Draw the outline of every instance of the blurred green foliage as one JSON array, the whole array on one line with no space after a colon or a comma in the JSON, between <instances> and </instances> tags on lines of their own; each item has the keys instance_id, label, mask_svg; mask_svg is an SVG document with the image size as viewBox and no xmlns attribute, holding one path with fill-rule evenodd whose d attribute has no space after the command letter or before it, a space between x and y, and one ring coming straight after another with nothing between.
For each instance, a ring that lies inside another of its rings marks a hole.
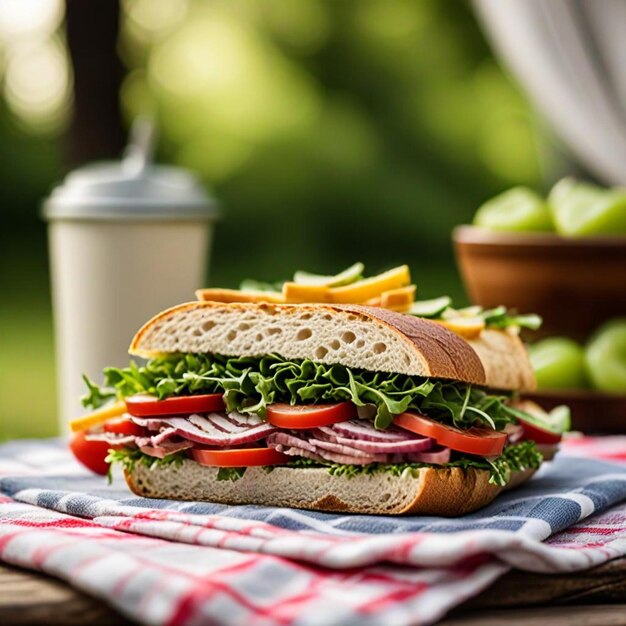
<instances>
[{"instance_id":1,"label":"blurred green foliage","mask_svg":"<svg viewBox=\"0 0 626 626\"><path fill-rule=\"evenodd\" d=\"M210 283L233 287L245 276L271 281L290 275L298 268L329 274L357 260L365 261L368 273L407 261L412 267L420 299L446 293L463 298L452 255L449 230L457 223L470 221L475 208L485 199L512 184L539 185L540 170L533 117L524 98L496 64L467 4L453 0L154 0L126 0L119 49L129 72L119 98L127 121L140 113L156 114L161 130L159 158L197 170L223 203L223 220L219 225L211 264ZM0 436L48 435L55 430L54 372L44 226L37 217L40 200L63 174L61 134L32 135L36 130L0 108L0 205L3 211L0 288Z\"/></svg>"}]
</instances>

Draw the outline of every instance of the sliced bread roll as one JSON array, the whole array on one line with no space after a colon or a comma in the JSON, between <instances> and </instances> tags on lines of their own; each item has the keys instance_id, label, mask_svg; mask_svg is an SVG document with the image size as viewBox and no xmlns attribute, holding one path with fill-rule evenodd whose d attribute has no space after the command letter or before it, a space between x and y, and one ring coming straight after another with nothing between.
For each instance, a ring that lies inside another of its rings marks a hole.
<instances>
[{"instance_id":1,"label":"sliced bread roll","mask_svg":"<svg viewBox=\"0 0 626 626\"><path fill-rule=\"evenodd\" d=\"M258 356L275 353L287 359L304 359L362 369L452 380L509 390L530 390L534 388L534 375L523 345L517 336L501 331L487 330L476 340L467 341L446 328L428 320L374 307L354 305L239 303L193 302L176 306L161 313L145 324L132 341L129 353L150 359L168 353L211 353L229 356Z\"/></svg>"},{"instance_id":2,"label":"sliced bread roll","mask_svg":"<svg viewBox=\"0 0 626 626\"><path fill-rule=\"evenodd\" d=\"M459 516L476 510L488 504L502 491L502 487L489 483L489 472L485 470L454 468L435 469L426 467L397 477L389 473L362 474L349 478L331 475L325 468L300 468L278 467L269 472L259 467L249 467L243 476L235 481L217 479L218 468L203 466L191 460L185 460L180 466L173 464L151 468L141 463L125 474L128 485L135 494L146 497L196 501L207 501L232 505L249 504L348 513L375 514L404 514L450 516ZM533 472L528 470L515 476L516 486L530 477Z\"/></svg>"}]
</instances>

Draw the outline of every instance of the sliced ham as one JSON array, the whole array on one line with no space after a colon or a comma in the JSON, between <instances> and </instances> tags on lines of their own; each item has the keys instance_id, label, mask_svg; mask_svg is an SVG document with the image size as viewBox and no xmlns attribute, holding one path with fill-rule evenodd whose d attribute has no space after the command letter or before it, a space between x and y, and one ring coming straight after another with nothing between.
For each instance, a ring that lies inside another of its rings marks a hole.
<instances>
[{"instance_id":1,"label":"sliced ham","mask_svg":"<svg viewBox=\"0 0 626 626\"><path fill-rule=\"evenodd\" d=\"M278 431L271 434L266 438L266 442L269 447L283 446L288 447L296 447L301 448L310 452L315 453L316 451L315 445L313 444L306 438L283 431Z\"/></svg>"},{"instance_id":2,"label":"sliced ham","mask_svg":"<svg viewBox=\"0 0 626 626\"><path fill-rule=\"evenodd\" d=\"M185 418L165 418L161 420L162 424L168 426L162 432L152 438L153 445L158 444L172 436L176 435L194 442L207 445L232 446L259 440L274 432L276 428L269 423L265 423L243 430L237 433L228 433L220 430L207 420L206 429L202 429Z\"/></svg>"},{"instance_id":3,"label":"sliced ham","mask_svg":"<svg viewBox=\"0 0 626 626\"><path fill-rule=\"evenodd\" d=\"M140 446L140 450L146 454L157 458L161 458L192 447L193 443L189 441L185 441L171 442L169 441L157 446L151 445L144 445Z\"/></svg>"},{"instance_id":4,"label":"sliced ham","mask_svg":"<svg viewBox=\"0 0 626 626\"><path fill-rule=\"evenodd\" d=\"M143 418L132 416L127 413L127 417L136 424L149 430L159 430L163 424L163 420L160 418Z\"/></svg>"},{"instance_id":5,"label":"sliced ham","mask_svg":"<svg viewBox=\"0 0 626 626\"><path fill-rule=\"evenodd\" d=\"M241 426L245 426L249 427L259 425L265 423L263 419L259 416L255 414L244 414L234 411L227 415L228 419Z\"/></svg>"},{"instance_id":6,"label":"sliced ham","mask_svg":"<svg viewBox=\"0 0 626 626\"><path fill-rule=\"evenodd\" d=\"M340 454L357 458L372 459L368 462L382 462L386 461L386 455L382 454L371 454L350 446L339 443L324 440L315 438L312 438L308 441L318 449L322 455L324 451L329 451L333 453Z\"/></svg>"},{"instance_id":7,"label":"sliced ham","mask_svg":"<svg viewBox=\"0 0 626 626\"><path fill-rule=\"evenodd\" d=\"M291 456L303 457L320 462L330 462L342 464L359 465L369 464L371 461L364 461L362 458L336 454L326 451L320 451L320 453L316 453L306 449L296 446L287 446L280 444L275 444L271 446L278 451Z\"/></svg>"},{"instance_id":8,"label":"sliced ham","mask_svg":"<svg viewBox=\"0 0 626 626\"><path fill-rule=\"evenodd\" d=\"M280 444L276 444L270 447L274 449L287 455L292 456L307 458L315 461L322 462L326 460L320 456L310 451L296 446L287 446Z\"/></svg>"},{"instance_id":9,"label":"sliced ham","mask_svg":"<svg viewBox=\"0 0 626 626\"><path fill-rule=\"evenodd\" d=\"M157 434L149 438L150 443L149 445L155 446L159 446L166 441L172 437L177 435L176 428L172 427L168 427L163 429Z\"/></svg>"},{"instance_id":10,"label":"sliced ham","mask_svg":"<svg viewBox=\"0 0 626 626\"><path fill-rule=\"evenodd\" d=\"M342 443L316 437L313 433L304 431L297 434L278 431L267 437L267 445L286 454L313 459L345 464L364 465L372 463L418 463L441 464L449 462L451 453L450 449L437 446L432 446L429 450L421 451L390 453L369 453L355 447L358 442L351 440L352 445L346 445Z\"/></svg>"},{"instance_id":11,"label":"sliced ham","mask_svg":"<svg viewBox=\"0 0 626 626\"><path fill-rule=\"evenodd\" d=\"M405 462L426 463L440 465L450 462L451 450L452 449L439 446L436 446L427 451L407 454L403 455Z\"/></svg>"},{"instance_id":12,"label":"sliced ham","mask_svg":"<svg viewBox=\"0 0 626 626\"><path fill-rule=\"evenodd\" d=\"M415 436L410 432L397 429L393 426L385 430L376 429L370 422L363 420L350 420L345 422L341 422L333 425L332 429L341 435L347 437L367 441L389 442L392 441L405 441Z\"/></svg>"},{"instance_id":13,"label":"sliced ham","mask_svg":"<svg viewBox=\"0 0 626 626\"><path fill-rule=\"evenodd\" d=\"M374 454L391 454L407 452L420 452L430 449L435 443L433 439L416 435L405 440L399 441L376 441L353 439L339 435L333 428L327 427L321 427L315 431L316 437L351 447L364 452Z\"/></svg>"},{"instance_id":14,"label":"sliced ham","mask_svg":"<svg viewBox=\"0 0 626 626\"><path fill-rule=\"evenodd\" d=\"M318 450L318 452L325 460L340 464L362 465L366 465L377 462L386 462L378 460L376 457L358 457L347 454L343 454L324 450Z\"/></svg>"},{"instance_id":15,"label":"sliced ham","mask_svg":"<svg viewBox=\"0 0 626 626\"><path fill-rule=\"evenodd\" d=\"M102 441L112 445L129 445L135 443L135 436L131 435L124 435L116 433L106 432L88 434L84 437L88 441Z\"/></svg>"},{"instance_id":16,"label":"sliced ham","mask_svg":"<svg viewBox=\"0 0 626 626\"><path fill-rule=\"evenodd\" d=\"M219 431L232 434L238 434L245 431L250 427L240 425L232 421L225 416L218 413L212 413L203 417L196 415L192 415L189 417L189 421L200 428L211 433L211 429L206 427L209 424Z\"/></svg>"},{"instance_id":17,"label":"sliced ham","mask_svg":"<svg viewBox=\"0 0 626 626\"><path fill-rule=\"evenodd\" d=\"M308 438L304 433L299 436L283 432L277 432L267 437L267 446L279 451L297 456L302 456L316 460L322 460L336 463L345 464L365 465L376 462L383 462L387 459L385 455L380 455L380 458L374 455L367 455L363 453L346 447L342 447L332 450L319 446L319 442L312 438Z\"/></svg>"}]
</instances>

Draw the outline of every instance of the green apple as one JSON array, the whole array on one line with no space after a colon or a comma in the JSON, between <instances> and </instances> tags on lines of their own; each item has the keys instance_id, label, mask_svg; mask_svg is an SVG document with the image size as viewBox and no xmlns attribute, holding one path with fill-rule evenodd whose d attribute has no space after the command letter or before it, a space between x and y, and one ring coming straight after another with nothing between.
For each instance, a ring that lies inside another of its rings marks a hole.
<instances>
[{"instance_id":1,"label":"green apple","mask_svg":"<svg viewBox=\"0 0 626 626\"><path fill-rule=\"evenodd\" d=\"M572 178L565 178L556 184L549 195L548 201L553 217L557 232L565 236L614 235L621 235L626 234L626 191L617 189L603 189L587 183L581 183Z\"/></svg>"},{"instance_id":2,"label":"green apple","mask_svg":"<svg viewBox=\"0 0 626 626\"><path fill-rule=\"evenodd\" d=\"M553 231L554 229L550 212L546 203L541 197L531 190L525 187L516 187L497 196L484 203L478 210L474 218L474 224L490 230L501 231Z\"/></svg>"},{"instance_id":3,"label":"green apple","mask_svg":"<svg viewBox=\"0 0 626 626\"><path fill-rule=\"evenodd\" d=\"M563 337L551 337L537 342L529 347L530 359L536 376L538 388L543 389L561 389L584 388L588 386L585 357L585 351L581 345L570 339Z\"/></svg>"},{"instance_id":4,"label":"green apple","mask_svg":"<svg viewBox=\"0 0 626 626\"><path fill-rule=\"evenodd\" d=\"M594 387L603 391L626 394L626 318L617 318L603 325L589 341L586 351L586 360L589 377Z\"/></svg>"}]
</instances>

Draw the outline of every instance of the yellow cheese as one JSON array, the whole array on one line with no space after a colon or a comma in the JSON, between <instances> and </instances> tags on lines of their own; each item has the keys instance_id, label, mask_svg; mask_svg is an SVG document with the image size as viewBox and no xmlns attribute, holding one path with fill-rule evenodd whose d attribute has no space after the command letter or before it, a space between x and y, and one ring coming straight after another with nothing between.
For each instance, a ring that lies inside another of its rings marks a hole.
<instances>
[{"instance_id":1,"label":"yellow cheese","mask_svg":"<svg viewBox=\"0 0 626 626\"><path fill-rule=\"evenodd\" d=\"M345 286L330 289L330 301L334 303L341 303L346 304L363 302L381 295L383 292L392 290L409 285L411 281L409 269L407 265L403 265L373 277L361 280Z\"/></svg>"},{"instance_id":2,"label":"yellow cheese","mask_svg":"<svg viewBox=\"0 0 626 626\"><path fill-rule=\"evenodd\" d=\"M382 307L396 311L405 311L410 308L415 299L416 285L410 285L408 286L386 291L381 294L380 299Z\"/></svg>"},{"instance_id":3,"label":"yellow cheese","mask_svg":"<svg viewBox=\"0 0 626 626\"><path fill-rule=\"evenodd\" d=\"M110 405L106 406L91 413L70 421L69 425L71 432L76 432L88 429L102 424L110 419L123 415L126 411L126 405L124 401L120 401Z\"/></svg>"},{"instance_id":4,"label":"yellow cheese","mask_svg":"<svg viewBox=\"0 0 626 626\"><path fill-rule=\"evenodd\" d=\"M455 319L443 320L432 320L445 327L466 339L474 339L479 337L481 333L485 328L485 323L483 319L476 317L472 318L464 317L453 318Z\"/></svg>"},{"instance_id":5,"label":"yellow cheese","mask_svg":"<svg viewBox=\"0 0 626 626\"><path fill-rule=\"evenodd\" d=\"M292 282L285 282L283 286L283 293L284 301L288 303L328 303L332 302L331 297L331 290L328 286L320 285L303 284Z\"/></svg>"},{"instance_id":6,"label":"yellow cheese","mask_svg":"<svg viewBox=\"0 0 626 626\"><path fill-rule=\"evenodd\" d=\"M201 301L209 301L229 303L236 302L257 302L282 303L285 301L283 296L280 292L262 291L244 291L231 289L211 288L206 289L200 289L196 291L196 297Z\"/></svg>"}]
</instances>

